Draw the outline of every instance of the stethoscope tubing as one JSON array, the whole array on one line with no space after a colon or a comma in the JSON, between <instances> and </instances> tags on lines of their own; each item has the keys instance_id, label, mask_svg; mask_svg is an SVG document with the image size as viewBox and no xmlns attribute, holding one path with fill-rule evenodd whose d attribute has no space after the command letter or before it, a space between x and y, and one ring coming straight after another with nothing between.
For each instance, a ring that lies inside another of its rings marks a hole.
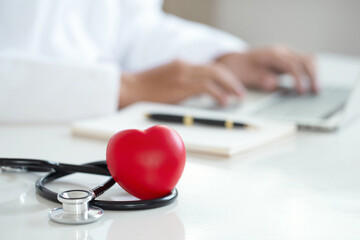
<instances>
[{"instance_id":1,"label":"stethoscope tubing","mask_svg":"<svg viewBox=\"0 0 360 240\"><path fill-rule=\"evenodd\" d=\"M4 166L14 168L21 168L27 171L42 172L58 171L63 172L70 172L85 173L103 175L110 175L107 168L100 168L97 166L95 167L88 164L80 165L68 164L36 159L14 158L0 158L0 166Z\"/></svg>"},{"instance_id":2,"label":"stethoscope tubing","mask_svg":"<svg viewBox=\"0 0 360 240\"><path fill-rule=\"evenodd\" d=\"M80 165L76 165L60 163L36 159L12 158L0 158L0 166L3 166L23 169L28 171L45 172L51 171L46 175L38 179L35 184L37 193L46 199L55 202L59 202L57 198L58 193L52 191L45 186L47 184L58 179L74 173L87 173L101 175L110 177L105 183L92 189L96 197L100 195L105 191L115 184L115 182L108 171L106 161L100 161L92 162ZM178 195L178 191L175 187L168 195L157 199L133 201L110 201L93 199L89 204L93 206L99 207L105 210L140 210L156 208L168 205L175 201Z\"/></svg>"}]
</instances>

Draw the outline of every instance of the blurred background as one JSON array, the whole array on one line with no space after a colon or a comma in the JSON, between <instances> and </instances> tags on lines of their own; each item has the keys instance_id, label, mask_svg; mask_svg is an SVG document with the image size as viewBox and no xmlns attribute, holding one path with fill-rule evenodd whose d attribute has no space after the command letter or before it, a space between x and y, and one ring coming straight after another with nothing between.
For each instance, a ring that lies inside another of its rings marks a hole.
<instances>
[{"instance_id":1,"label":"blurred background","mask_svg":"<svg viewBox=\"0 0 360 240\"><path fill-rule=\"evenodd\" d=\"M310 52L325 52L336 53L360 56L360 0L354 0L244 0L165 0L164 8L166 12L191 20L211 25L231 33L240 37L253 46L265 45L277 43L284 43L297 49Z\"/></svg>"}]
</instances>

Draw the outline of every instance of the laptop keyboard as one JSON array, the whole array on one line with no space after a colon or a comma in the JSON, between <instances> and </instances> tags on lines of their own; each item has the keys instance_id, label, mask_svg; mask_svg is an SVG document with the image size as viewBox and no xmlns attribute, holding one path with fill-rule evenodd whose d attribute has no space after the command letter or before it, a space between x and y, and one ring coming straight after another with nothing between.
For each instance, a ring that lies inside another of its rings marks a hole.
<instances>
[{"instance_id":1,"label":"laptop keyboard","mask_svg":"<svg viewBox=\"0 0 360 240\"><path fill-rule=\"evenodd\" d=\"M255 113L257 115L268 115L281 117L304 118L317 118L326 119L330 117L335 113L341 109L344 105L350 94L350 89L332 88L325 88L317 95L309 93L304 95L299 95L294 92L289 90L280 92L277 95L270 103L257 110Z\"/></svg>"}]
</instances>

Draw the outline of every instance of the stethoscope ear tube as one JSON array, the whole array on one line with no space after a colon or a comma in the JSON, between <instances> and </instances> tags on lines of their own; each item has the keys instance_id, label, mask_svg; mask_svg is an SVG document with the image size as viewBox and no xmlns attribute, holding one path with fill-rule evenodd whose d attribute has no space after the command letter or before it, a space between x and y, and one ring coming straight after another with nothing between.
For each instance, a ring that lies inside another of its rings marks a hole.
<instances>
[{"instance_id":1,"label":"stethoscope ear tube","mask_svg":"<svg viewBox=\"0 0 360 240\"><path fill-rule=\"evenodd\" d=\"M101 208L105 210L122 210L126 211L139 210L151 209L165 206L170 204L175 201L178 195L178 191L175 187L170 194L164 197L155 199L148 200L130 201L113 201L97 200L93 200L90 204Z\"/></svg>"}]
</instances>

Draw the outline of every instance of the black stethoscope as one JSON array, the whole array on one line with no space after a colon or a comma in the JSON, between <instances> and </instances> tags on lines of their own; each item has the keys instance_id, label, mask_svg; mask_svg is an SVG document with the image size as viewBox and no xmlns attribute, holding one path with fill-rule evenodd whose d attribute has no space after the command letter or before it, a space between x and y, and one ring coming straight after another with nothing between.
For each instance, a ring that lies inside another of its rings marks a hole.
<instances>
[{"instance_id":1,"label":"black stethoscope","mask_svg":"<svg viewBox=\"0 0 360 240\"><path fill-rule=\"evenodd\" d=\"M108 170L106 161L100 161L92 162L81 165L76 165L33 159L9 158L0 158L0 166L3 171L51 172L43 177L38 179L35 184L37 192L43 197L51 201L62 203L62 207L53 209L49 212L49 216L52 221L65 224L84 224L97 221L103 214L103 210L139 210L150 209L164 206L173 202L178 197L178 192L175 187L170 194L164 197L149 200L127 201L113 201L97 200L95 199L112 187L115 183ZM54 192L45 187L46 184L55 180L74 173L86 173L107 176L111 176L105 183L90 190L70 190L59 193Z\"/></svg>"}]
</instances>

